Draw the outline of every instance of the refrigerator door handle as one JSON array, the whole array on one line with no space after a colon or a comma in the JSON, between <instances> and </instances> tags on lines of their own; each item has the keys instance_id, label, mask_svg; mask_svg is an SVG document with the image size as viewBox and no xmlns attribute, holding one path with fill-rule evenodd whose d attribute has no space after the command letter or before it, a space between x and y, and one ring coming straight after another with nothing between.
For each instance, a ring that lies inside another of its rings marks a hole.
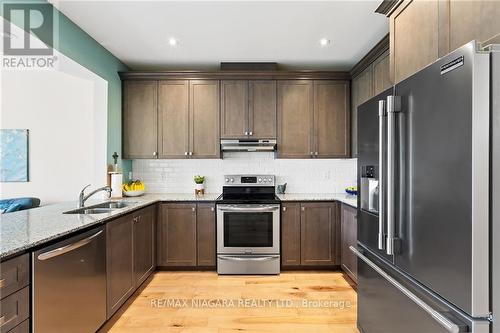
<instances>
[{"instance_id":1,"label":"refrigerator door handle","mask_svg":"<svg viewBox=\"0 0 500 333\"><path fill-rule=\"evenodd\" d=\"M464 332L463 327L462 327L453 322L448 318L439 312L435 310L430 306L391 276L360 252L356 247L350 246L350 250L359 258L363 261L401 292L409 298L423 310L427 313L449 332L454 333Z\"/></svg>"},{"instance_id":2,"label":"refrigerator door handle","mask_svg":"<svg viewBox=\"0 0 500 333\"><path fill-rule=\"evenodd\" d=\"M386 253L388 255L394 255L395 222L395 174L396 152L396 114L400 112L401 108L401 100L399 96L387 96L387 116L388 120L387 129L387 202L387 230Z\"/></svg>"},{"instance_id":3,"label":"refrigerator door handle","mask_svg":"<svg viewBox=\"0 0 500 333\"><path fill-rule=\"evenodd\" d=\"M385 100L380 100L378 105L379 107L379 205L379 210L378 221L379 225L378 236L378 248L381 250L385 250L385 190L384 186L386 169L385 163L386 153L386 145L385 141L386 125L387 117L386 108L386 104Z\"/></svg>"}]
</instances>

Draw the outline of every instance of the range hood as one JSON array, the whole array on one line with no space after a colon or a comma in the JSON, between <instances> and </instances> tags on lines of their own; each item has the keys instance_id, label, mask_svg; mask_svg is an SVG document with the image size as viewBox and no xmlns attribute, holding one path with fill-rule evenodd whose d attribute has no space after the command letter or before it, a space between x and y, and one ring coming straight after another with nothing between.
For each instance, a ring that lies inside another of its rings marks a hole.
<instances>
[{"instance_id":1,"label":"range hood","mask_svg":"<svg viewBox=\"0 0 500 333\"><path fill-rule=\"evenodd\" d=\"M255 139L239 139L231 140L221 140L221 150L228 152L268 152L276 150L276 140L272 139L263 139L259 140Z\"/></svg>"}]
</instances>

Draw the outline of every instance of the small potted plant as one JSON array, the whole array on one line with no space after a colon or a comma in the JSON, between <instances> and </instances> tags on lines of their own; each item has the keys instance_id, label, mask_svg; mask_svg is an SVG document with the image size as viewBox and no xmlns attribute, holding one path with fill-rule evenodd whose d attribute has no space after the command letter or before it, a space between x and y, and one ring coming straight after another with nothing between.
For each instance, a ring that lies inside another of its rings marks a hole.
<instances>
[{"instance_id":1,"label":"small potted plant","mask_svg":"<svg viewBox=\"0 0 500 333\"><path fill-rule=\"evenodd\" d=\"M194 176L195 186L195 195L202 195L205 193L205 189L204 184L205 178L204 176L196 175Z\"/></svg>"}]
</instances>

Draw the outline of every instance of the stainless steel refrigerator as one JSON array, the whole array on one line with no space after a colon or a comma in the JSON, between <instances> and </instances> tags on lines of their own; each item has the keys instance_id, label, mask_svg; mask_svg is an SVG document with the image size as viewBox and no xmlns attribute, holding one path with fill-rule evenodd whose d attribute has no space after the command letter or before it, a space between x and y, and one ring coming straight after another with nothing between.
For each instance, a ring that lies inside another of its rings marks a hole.
<instances>
[{"instance_id":1,"label":"stainless steel refrigerator","mask_svg":"<svg viewBox=\"0 0 500 333\"><path fill-rule=\"evenodd\" d=\"M497 174L500 170L500 48L494 46L480 50L474 41L451 53L358 107L358 245L350 248L358 256L358 327L362 333L442 333L449 332L500 333L499 323L495 324L495 314L500 315L500 259L500 182Z\"/></svg>"}]
</instances>

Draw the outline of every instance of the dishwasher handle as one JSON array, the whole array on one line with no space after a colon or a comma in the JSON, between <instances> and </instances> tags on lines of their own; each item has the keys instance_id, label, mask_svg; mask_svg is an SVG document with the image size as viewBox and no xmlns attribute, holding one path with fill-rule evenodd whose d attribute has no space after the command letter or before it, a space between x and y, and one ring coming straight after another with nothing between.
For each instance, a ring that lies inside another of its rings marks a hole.
<instances>
[{"instance_id":1,"label":"dishwasher handle","mask_svg":"<svg viewBox=\"0 0 500 333\"><path fill-rule=\"evenodd\" d=\"M101 230L96 233L90 236L71 244L57 248L53 250L48 251L44 253L39 254L37 258L39 260L47 260L52 258L69 252L79 248L90 243L93 239L102 234L103 230Z\"/></svg>"}]
</instances>

